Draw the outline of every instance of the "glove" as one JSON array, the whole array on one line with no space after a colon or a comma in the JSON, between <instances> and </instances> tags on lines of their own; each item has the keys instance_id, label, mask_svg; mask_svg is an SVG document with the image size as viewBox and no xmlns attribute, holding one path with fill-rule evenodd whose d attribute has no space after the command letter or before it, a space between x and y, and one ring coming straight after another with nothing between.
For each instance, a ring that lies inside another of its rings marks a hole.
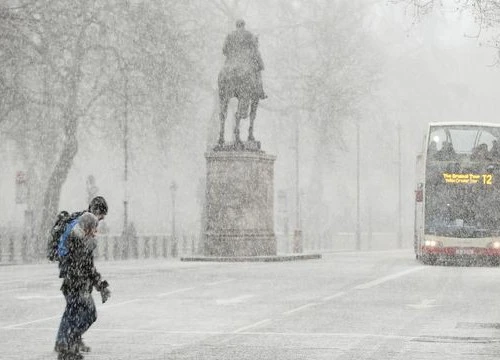
<instances>
[{"instance_id":1,"label":"glove","mask_svg":"<svg viewBox=\"0 0 500 360\"><path fill-rule=\"evenodd\" d=\"M96 288L101 294L102 303L105 303L108 299L110 297L111 293L108 287L109 287L109 283L105 280L103 281L99 281L97 285L96 284Z\"/></svg>"},{"instance_id":2,"label":"glove","mask_svg":"<svg viewBox=\"0 0 500 360\"><path fill-rule=\"evenodd\" d=\"M99 280L95 285L95 287L97 290L97 291L101 292L101 291L109 286L109 284L106 280L102 281Z\"/></svg>"},{"instance_id":3,"label":"glove","mask_svg":"<svg viewBox=\"0 0 500 360\"><path fill-rule=\"evenodd\" d=\"M102 303L105 303L107 301L111 294L111 291L106 287L100 291L101 295Z\"/></svg>"}]
</instances>

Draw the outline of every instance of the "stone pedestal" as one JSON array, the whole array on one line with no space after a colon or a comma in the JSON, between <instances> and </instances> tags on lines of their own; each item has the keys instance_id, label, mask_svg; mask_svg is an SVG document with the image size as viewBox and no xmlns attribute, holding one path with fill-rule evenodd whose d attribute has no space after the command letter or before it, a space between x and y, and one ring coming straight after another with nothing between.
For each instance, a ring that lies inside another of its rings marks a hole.
<instances>
[{"instance_id":1,"label":"stone pedestal","mask_svg":"<svg viewBox=\"0 0 500 360\"><path fill-rule=\"evenodd\" d=\"M206 216L206 228L204 250L204 255L213 257L256 256L265 256L276 255L277 249L276 238L274 232L274 213L273 204L274 198L273 185L275 156L268 155L261 151L223 151L206 152L207 167Z\"/></svg>"}]
</instances>

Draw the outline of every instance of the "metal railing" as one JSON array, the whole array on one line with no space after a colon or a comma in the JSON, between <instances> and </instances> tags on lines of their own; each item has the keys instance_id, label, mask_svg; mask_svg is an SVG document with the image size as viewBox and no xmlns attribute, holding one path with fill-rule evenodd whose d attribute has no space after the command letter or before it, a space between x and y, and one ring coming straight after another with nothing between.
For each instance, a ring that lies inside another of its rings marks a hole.
<instances>
[{"instance_id":1,"label":"metal railing","mask_svg":"<svg viewBox=\"0 0 500 360\"><path fill-rule=\"evenodd\" d=\"M134 259L174 258L202 255L203 251L199 235L184 234L174 238L169 234L143 234L130 236L110 234L97 236L97 247L94 254L96 259L102 261L108 261ZM0 265L11 264L39 262L47 261L45 257L46 239L39 241L32 239L25 234L19 234L4 232L0 232ZM327 235L304 234L303 239L303 252L307 253L314 252L328 252L335 251L356 250L356 237L354 232L340 232ZM361 233L361 250L384 250L397 248L397 234L393 232L374 232L372 233ZM293 235L276 234L277 242L277 254L293 253Z\"/></svg>"},{"instance_id":2,"label":"metal railing","mask_svg":"<svg viewBox=\"0 0 500 360\"><path fill-rule=\"evenodd\" d=\"M180 235L175 238L167 234L149 234L133 236L126 236L109 234L97 236L97 247L94 253L96 259L105 261L135 259L162 258L177 258L177 257L198 255L200 250L199 241L199 236L187 234ZM0 235L0 265L11 264L42 262L47 261L45 255L46 243L46 239L35 240L25 234L18 234L11 232L2 232Z\"/></svg>"}]
</instances>

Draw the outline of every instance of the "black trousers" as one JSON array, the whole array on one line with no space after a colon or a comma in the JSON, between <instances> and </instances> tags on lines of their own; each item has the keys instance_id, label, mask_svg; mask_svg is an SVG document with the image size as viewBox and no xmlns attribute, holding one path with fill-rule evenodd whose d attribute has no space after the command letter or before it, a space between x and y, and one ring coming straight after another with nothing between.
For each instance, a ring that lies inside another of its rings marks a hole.
<instances>
[{"instance_id":1,"label":"black trousers","mask_svg":"<svg viewBox=\"0 0 500 360\"><path fill-rule=\"evenodd\" d=\"M56 345L71 347L80 341L82 336L97 319L97 314L95 304L90 291L81 291L79 292L69 292L65 294L66 306L60 324L56 340Z\"/></svg>"}]
</instances>

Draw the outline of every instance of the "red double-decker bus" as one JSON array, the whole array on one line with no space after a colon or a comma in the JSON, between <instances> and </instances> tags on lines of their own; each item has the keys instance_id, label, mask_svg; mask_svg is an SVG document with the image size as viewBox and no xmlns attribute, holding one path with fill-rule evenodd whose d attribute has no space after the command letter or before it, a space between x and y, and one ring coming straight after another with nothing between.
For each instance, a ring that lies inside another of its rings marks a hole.
<instances>
[{"instance_id":1,"label":"red double-decker bus","mask_svg":"<svg viewBox=\"0 0 500 360\"><path fill-rule=\"evenodd\" d=\"M443 123L429 123L422 153L417 156L417 185L415 193L415 213L414 246L416 257L424 263L431 264L441 261L453 260L472 261L484 261L498 265L500 257L500 125L477 123Z\"/></svg>"}]
</instances>

